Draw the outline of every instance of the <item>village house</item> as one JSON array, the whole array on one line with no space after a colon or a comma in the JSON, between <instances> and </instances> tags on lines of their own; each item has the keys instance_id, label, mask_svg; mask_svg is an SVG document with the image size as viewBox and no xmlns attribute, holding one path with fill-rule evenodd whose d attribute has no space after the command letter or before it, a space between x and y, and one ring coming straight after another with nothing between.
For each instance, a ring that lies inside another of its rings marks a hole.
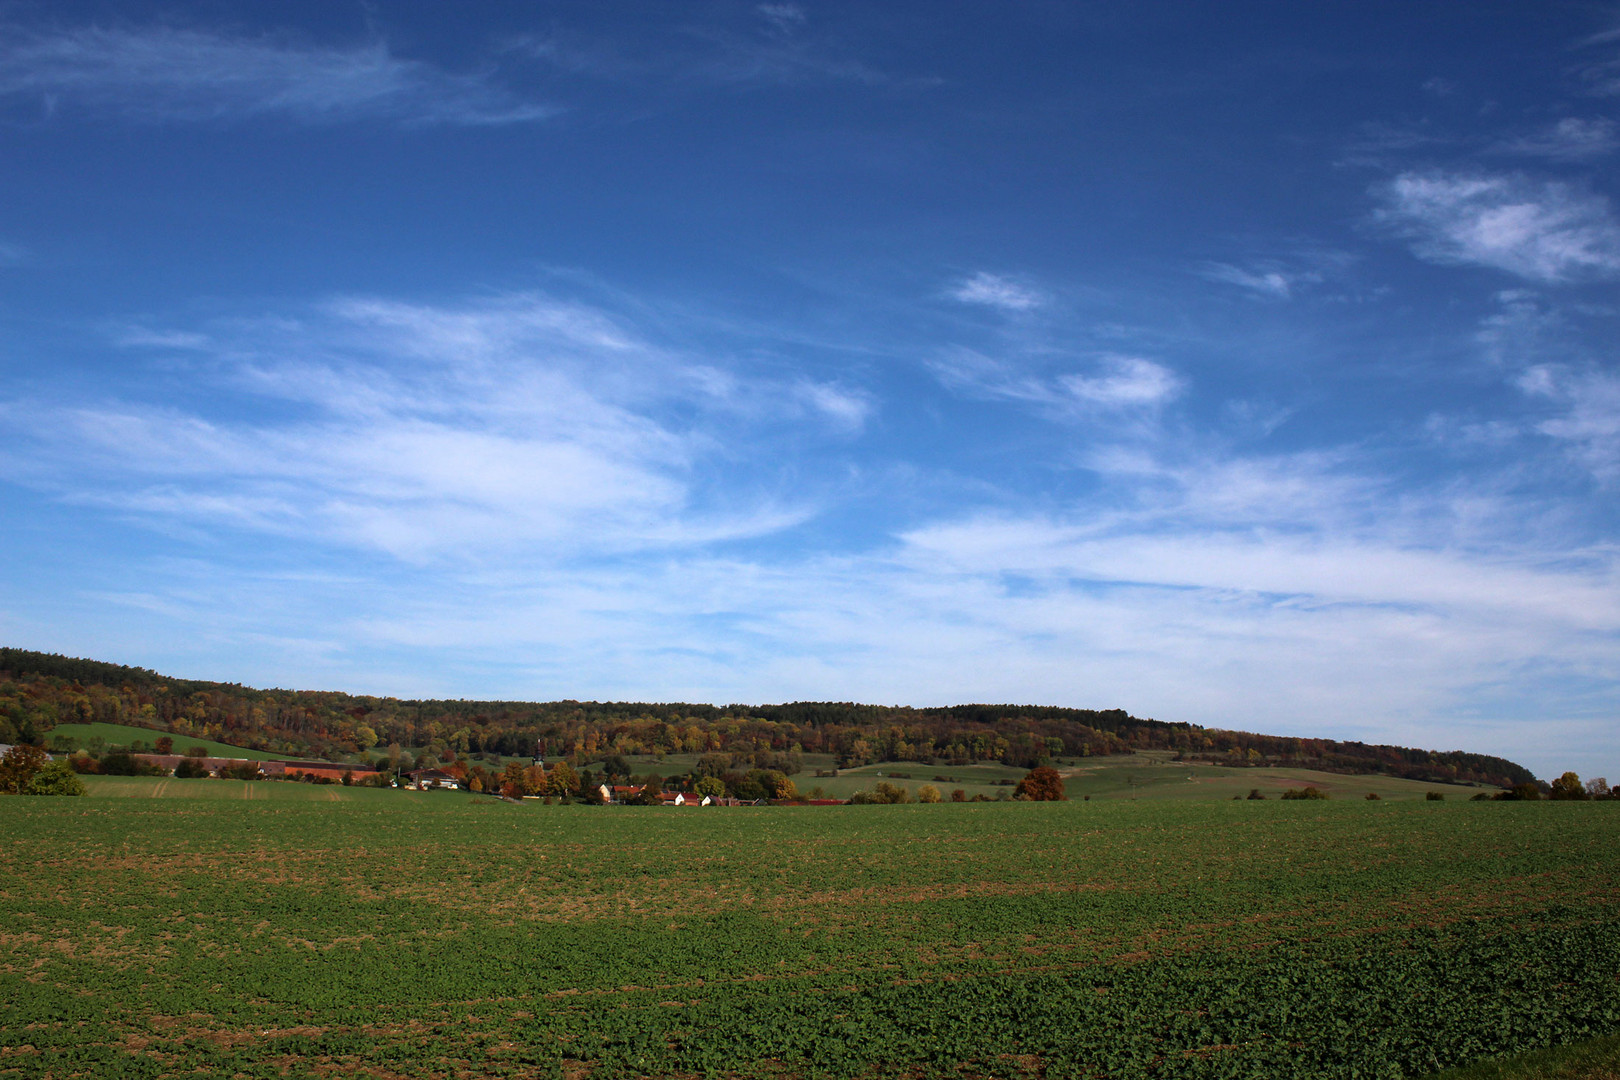
<instances>
[{"instance_id":1,"label":"village house","mask_svg":"<svg viewBox=\"0 0 1620 1080\"><path fill-rule=\"evenodd\" d=\"M412 771L407 774L411 781L410 785L418 790L425 790L439 788L459 788L459 782L456 777L449 773L436 768L426 768Z\"/></svg>"}]
</instances>

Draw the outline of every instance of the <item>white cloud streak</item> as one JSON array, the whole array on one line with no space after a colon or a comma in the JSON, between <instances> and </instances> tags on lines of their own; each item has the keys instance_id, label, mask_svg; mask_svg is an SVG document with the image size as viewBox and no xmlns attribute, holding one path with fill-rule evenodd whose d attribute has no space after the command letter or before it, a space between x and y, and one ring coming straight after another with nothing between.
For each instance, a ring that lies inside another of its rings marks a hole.
<instances>
[{"instance_id":1,"label":"white cloud streak","mask_svg":"<svg viewBox=\"0 0 1620 1080\"><path fill-rule=\"evenodd\" d=\"M1569 117L1540 132L1507 141L1497 147L1498 152L1568 162L1580 162L1608 156L1620 147L1620 131L1615 122L1606 118L1586 118Z\"/></svg>"},{"instance_id":2,"label":"white cloud streak","mask_svg":"<svg viewBox=\"0 0 1620 1080\"><path fill-rule=\"evenodd\" d=\"M1294 289L1301 280L1320 281L1320 275L1304 277L1289 274L1276 267L1245 268L1225 263L1210 263L1201 272L1207 279L1236 286L1267 297L1285 300L1291 298Z\"/></svg>"},{"instance_id":3,"label":"white cloud streak","mask_svg":"<svg viewBox=\"0 0 1620 1080\"><path fill-rule=\"evenodd\" d=\"M1002 276L986 272L979 272L959 282L948 290L949 297L962 303L981 305L1012 312L1028 311L1043 304L1043 297L1037 290Z\"/></svg>"},{"instance_id":4,"label":"white cloud streak","mask_svg":"<svg viewBox=\"0 0 1620 1080\"><path fill-rule=\"evenodd\" d=\"M774 2L758 4L755 9L777 33L790 34L802 28L807 22L806 12L798 4Z\"/></svg>"},{"instance_id":5,"label":"white cloud streak","mask_svg":"<svg viewBox=\"0 0 1620 1080\"><path fill-rule=\"evenodd\" d=\"M1610 485L1620 480L1620 374L1595 370L1576 371L1559 365L1541 364L1527 369L1518 380L1519 388L1532 397L1550 402L1563 408L1561 415L1540 421L1536 426L1537 432L1568 444L1576 458L1599 479Z\"/></svg>"},{"instance_id":6,"label":"white cloud streak","mask_svg":"<svg viewBox=\"0 0 1620 1080\"><path fill-rule=\"evenodd\" d=\"M128 342L204 358L197 373L238 406L201 411L120 401L74 407L15 401L0 404L0 416L13 435L4 457L16 478L56 491L71 501L112 508L143 520L256 531L378 551L413 562L524 550L549 556L673 547L766 533L803 520L810 507L762 494L703 509L695 493L702 473L754 422L848 435L859 430L871 408L861 391L801 378L785 384L739 375L716 381L686 358L661 350L599 310L526 294L457 308L347 299L297 323L278 320L197 332L125 334Z\"/></svg>"},{"instance_id":7,"label":"white cloud streak","mask_svg":"<svg viewBox=\"0 0 1620 1080\"><path fill-rule=\"evenodd\" d=\"M0 97L35 100L47 112L80 109L145 122L230 121L273 115L311 124L376 119L410 125L494 125L540 121L559 111L553 106L523 100L497 86L485 73L454 74L425 63L395 56L384 41L374 41L351 47L328 47L271 38L232 37L200 30L161 27L113 29L96 27L47 34L12 33L0 50Z\"/></svg>"},{"instance_id":8,"label":"white cloud streak","mask_svg":"<svg viewBox=\"0 0 1620 1080\"><path fill-rule=\"evenodd\" d=\"M1382 203L1374 219L1411 242L1413 253L1434 263L1491 267L1546 284L1611 277L1620 271L1620 230L1605 198L1558 182L1535 183L1522 177L1407 172L1375 192Z\"/></svg>"},{"instance_id":9,"label":"white cloud streak","mask_svg":"<svg viewBox=\"0 0 1620 1080\"><path fill-rule=\"evenodd\" d=\"M1175 398L1183 389L1183 381L1169 369L1153 361L1134 356L1106 355L1098 359L1092 372L1070 372L1051 377L1030 372L970 350L960 349L929 364L942 385L966 396L1026 403L1060 416L1086 415L1099 411L1154 410Z\"/></svg>"}]
</instances>

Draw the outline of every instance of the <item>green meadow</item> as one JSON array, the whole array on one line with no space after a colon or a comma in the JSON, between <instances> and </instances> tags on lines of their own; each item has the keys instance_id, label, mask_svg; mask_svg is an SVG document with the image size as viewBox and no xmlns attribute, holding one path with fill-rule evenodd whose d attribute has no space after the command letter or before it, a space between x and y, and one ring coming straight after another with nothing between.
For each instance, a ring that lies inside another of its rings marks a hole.
<instances>
[{"instance_id":1,"label":"green meadow","mask_svg":"<svg viewBox=\"0 0 1620 1080\"><path fill-rule=\"evenodd\" d=\"M559 1077L1403 1077L1620 1033L1620 803L1094 799L1089 802L701 809L519 805L474 796L288 784L91 777L88 798L0 800L0 1077L204 1076Z\"/></svg>"},{"instance_id":2,"label":"green meadow","mask_svg":"<svg viewBox=\"0 0 1620 1080\"><path fill-rule=\"evenodd\" d=\"M99 745L106 749L115 747L126 748L136 743L141 743L150 748L157 739L167 735L174 740L173 753L182 754L191 747L202 746L210 757L256 760L284 759L288 755L248 749L185 735L171 735L167 732L129 725L105 723L60 723L51 728L46 737L47 743L54 745L58 739L72 739L77 748L87 748L97 739L101 740Z\"/></svg>"}]
</instances>

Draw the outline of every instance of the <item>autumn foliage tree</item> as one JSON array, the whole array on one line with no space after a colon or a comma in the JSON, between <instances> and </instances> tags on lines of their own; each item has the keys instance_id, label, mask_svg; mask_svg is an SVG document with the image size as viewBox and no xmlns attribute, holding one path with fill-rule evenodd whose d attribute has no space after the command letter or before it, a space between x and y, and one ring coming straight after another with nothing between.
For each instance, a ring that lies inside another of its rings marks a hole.
<instances>
[{"instance_id":1,"label":"autumn foliage tree","mask_svg":"<svg viewBox=\"0 0 1620 1080\"><path fill-rule=\"evenodd\" d=\"M1584 800L1589 797L1577 773L1569 770L1552 782L1550 798L1557 800Z\"/></svg>"},{"instance_id":2,"label":"autumn foliage tree","mask_svg":"<svg viewBox=\"0 0 1620 1080\"><path fill-rule=\"evenodd\" d=\"M1027 772L1015 789L1015 797L1027 801L1061 801L1067 798L1064 783L1059 773L1051 766L1038 766Z\"/></svg>"},{"instance_id":3,"label":"autumn foliage tree","mask_svg":"<svg viewBox=\"0 0 1620 1080\"><path fill-rule=\"evenodd\" d=\"M0 760L0 792L15 794L22 793L36 774L45 766L49 759L42 748L24 744L11 747Z\"/></svg>"}]
</instances>

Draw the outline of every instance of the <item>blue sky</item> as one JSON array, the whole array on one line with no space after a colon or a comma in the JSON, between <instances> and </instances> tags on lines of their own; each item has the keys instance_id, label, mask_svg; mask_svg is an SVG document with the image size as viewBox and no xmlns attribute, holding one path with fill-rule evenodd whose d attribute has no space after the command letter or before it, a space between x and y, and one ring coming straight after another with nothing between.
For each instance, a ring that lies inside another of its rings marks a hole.
<instances>
[{"instance_id":1,"label":"blue sky","mask_svg":"<svg viewBox=\"0 0 1620 1080\"><path fill-rule=\"evenodd\" d=\"M1503 753L1542 773L1620 774L1620 519L1619 296L1620 10L1585 4L765 4L51 3L0 7L0 640L240 683L432 696L730 701L1021 702L1107 707L1214 726Z\"/></svg>"}]
</instances>

